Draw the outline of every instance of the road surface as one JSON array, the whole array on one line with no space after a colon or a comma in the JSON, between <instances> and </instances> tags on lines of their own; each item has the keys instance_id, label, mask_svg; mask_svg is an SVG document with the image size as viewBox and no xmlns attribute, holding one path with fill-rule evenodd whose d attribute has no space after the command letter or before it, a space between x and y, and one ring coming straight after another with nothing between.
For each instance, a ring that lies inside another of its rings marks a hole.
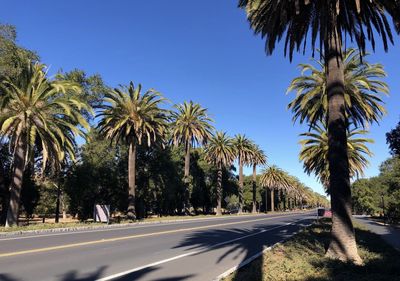
<instances>
[{"instance_id":1,"label":"road surface","mask_svg":"<svg viewBox=\"0 0 400 281\"><path fill-rule=\"evenodd\" d=\"M355 220L366 226L370 231L375 233L381 236L382 239L399 251L400 251L400 229L396 227L388 225L382 225L382 224L375 221L368 217L362 216L358 216Z\"/></svg>"},{"instance_id":2,"label":"road surface","mask_svg":"<svg viewBox=\"0 0 400 281\"><path fill-rule=\"evenodd\" d=\"M175 281L184 280L212 280L227 270L250 258L264 249L290 236L314 219L315 211L303 213L292 213L265 215L224 217L212 219L202 219L171 223L140 225L107 229L89 230L65 233L57 233L19 236L0 238L0 281L43 281L50 280L63 281L116 280L120 281L131 280Z\"/></svg>"}]
</instances>

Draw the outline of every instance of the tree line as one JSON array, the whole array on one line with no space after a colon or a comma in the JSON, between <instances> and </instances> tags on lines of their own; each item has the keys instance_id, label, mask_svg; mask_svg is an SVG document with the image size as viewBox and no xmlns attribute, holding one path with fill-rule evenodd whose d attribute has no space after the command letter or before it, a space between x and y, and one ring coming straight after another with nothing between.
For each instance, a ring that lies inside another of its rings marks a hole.
<instances>
[{"instance_id":1,"label":"tree line","mask_svg":"<svg viewBox=\"0 0 400 281\"><path fill-rule=\"evenodd\" d=\"M266 165L266 155L256 144L244 135L239 134L232 138L223 132L215 132L208 110L193 101L175 105L172 110L165 109L165 97L154 89L144 90L139 83L136 87L131 81L129 85L113 89L105 85L99 75L88 76L82 71L60 72L54 77L48 77L46 66L41 63L37 55L20 47L15 44L15 30L10 26L2 26L2 40L13 47L14 53L2 45L2 61L10 61L1 76L0 120L2 140L2 217L8 227L18 224L21 202L24 212L29 216L36 212L43 214L55 213L57 221L61 209L83 219L90 218L94 204L110 204L114 212L133 220L152 214L160 215L206 213L222 214L222 208L237 206L237 212L260 210L261 202L256 194L270 192L270 208L264 200L264 210L275 210L275 204L282 203L281 209L327 204L326 199L315 193L285 172L273 167L266 169L260 181L257 175L257 166ZM245 187L244 166L253 166L251 207L245 202L244 195ZM272 182L265 179L269 171L279 171L281 175L278 181ZM237 180L233 164L236 159L239 167L239 175ZM77 139L84 139L86 143L79 147ZM276 196L274 190L280 191Z\"/></svg>"},{"instance_id":2,"label":"tree line","mask_svg":"<svg viewBox=\"0 0 400 281\"><path fill-rule=\"evenodd\" d=\"M244 10L251 29L265 40L265 52L270 56L282 40L284 52L292 60L294 52L304 52L309 45L313 56L318 48L321 52L321 62L322 74L319 79L317 72L312 69L311 84L307 81L293 86L301 97L305 93L300 103L294 103L293 112L301 112L299 121L307 123L311 131L315 129L316 134L308 137L315 139L303 143L303 152L301 156L307 172L314 173L323 181L331 197L332 217L331 239L326 253L328 257L356 264L363 264L358 253L352 220L352 202L350 178L365 165L363 154L369 154L362 142L355 141L364 151L352 150L349 139L354 133L353 129L364 128L381 118L380 102L374 103L376 96L387 91L383 84L375 83L375 78L370 81L379 92L373 91L363 78L357 78L357 82L351 83L346 74L346 67L355 67L349 71L357 77L356 64L345 65L345 54L349 40L359 49L360 59L365 56L368 41L374 51L379 38L385 51L388 51L390 43L394 44L394 33L400 34L400 2L396 0L392 1L372 0L368 1L328 0L324 1L310 0L286 0L282 1L266 0L238 0L238 7ZM239 160L239 198L242 198L243 177L241 173L240 163L246 163L243 154ZM185 174L185 208L187 209L187 192L190 187L191 178ZM309 158L320 148L324 149L321 157ZM160 130L150 131L147 138L155 140L154 134ZM322 85L314 91L309 91L308 86L312 86ZM280 178L276 175L267 178L273 184L273 179ZM327 131L325 137L319 137L323 130ZM243 199L239 199L239 211L242 207ZM359 162L352 163L351 157ZM131 155L136 150L132 146ZM368 70L364 78L368 79ZM363 106L355 106L353 102ZM130 195L132 203L134 196ZM191 150L186 146L186 151ZM362 98L365 102L357 98Z\"/></svg>"}]
</instances>

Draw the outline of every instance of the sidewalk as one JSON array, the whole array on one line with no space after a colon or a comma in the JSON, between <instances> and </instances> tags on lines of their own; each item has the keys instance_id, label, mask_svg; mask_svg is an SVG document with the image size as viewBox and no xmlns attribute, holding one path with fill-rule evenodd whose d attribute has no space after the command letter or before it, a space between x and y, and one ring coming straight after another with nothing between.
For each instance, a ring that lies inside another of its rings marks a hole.
<instances>
[{"instance_id":1,"label":"sidewalk","mask_svg":"<svg viewBox=\"0 0 400 281\"><path fill-rule=\"evenodd\" d=\"M369 230L379 235L389 244L399 251L400 251L400 230L399 228L386 225L383 225L379 223L374 221L367 217L355 217L355 220L360 223L364 225Z\"/></svg>"}]
</instances>

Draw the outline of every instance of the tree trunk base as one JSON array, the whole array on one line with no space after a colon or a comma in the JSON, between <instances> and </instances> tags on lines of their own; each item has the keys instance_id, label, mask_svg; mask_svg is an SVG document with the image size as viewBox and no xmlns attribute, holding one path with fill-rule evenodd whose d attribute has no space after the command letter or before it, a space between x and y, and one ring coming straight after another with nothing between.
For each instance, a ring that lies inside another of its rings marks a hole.
<instances>
[{"instance_id":1,"label":"tree trunk base","mask_svg":"<svg viewBox=\"0 0 400 281\"><path fill-rule=\"evenodd\" d=\"M350 242L349 241L350 245L342 246L339 242L332 240L330 243L329 247L325 255L328 258L336 260L339 260L343 262L350 263L361 266L363 265L363 262L361 258L358 253L357 248L355 243Z\"/></svg>"}]
</instances>

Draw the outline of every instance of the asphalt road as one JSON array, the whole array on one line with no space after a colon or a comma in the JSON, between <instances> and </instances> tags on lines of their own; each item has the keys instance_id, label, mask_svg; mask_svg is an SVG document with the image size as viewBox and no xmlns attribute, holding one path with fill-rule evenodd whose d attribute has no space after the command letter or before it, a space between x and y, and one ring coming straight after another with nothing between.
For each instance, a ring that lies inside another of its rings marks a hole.
<instances>
[{"instance_id":1,"label":"asphalt road","mask_svg":"<svg viewBox=\"0 0 400 281\"><path fill-rule=\"evenodd\" d=\"M290 213L271 215L239 216L161 224L140 225L118 228L25 236L0 238L0 281L41 280L74 281L105 280L151 280L155 281L202 280L212 280L227 270L245 261L266 248L290 236L309 223L314 217L315 211L304 213Z\"/></svg>"},{"instance_id":2,"label":"asphalt road","mask_svg":"<svg viewBox=\"0 0 400 281\"><path fill-rule=\"evenodd\" d=\"M357 216L355 220L365 225L370 231L375 233L381 236L382 240L383 239L389 244L399 251L400 251L400 228L388 225L382 225L382 224L375 221L368 217L364 216Z\"/></svg>"}]
</instances>

